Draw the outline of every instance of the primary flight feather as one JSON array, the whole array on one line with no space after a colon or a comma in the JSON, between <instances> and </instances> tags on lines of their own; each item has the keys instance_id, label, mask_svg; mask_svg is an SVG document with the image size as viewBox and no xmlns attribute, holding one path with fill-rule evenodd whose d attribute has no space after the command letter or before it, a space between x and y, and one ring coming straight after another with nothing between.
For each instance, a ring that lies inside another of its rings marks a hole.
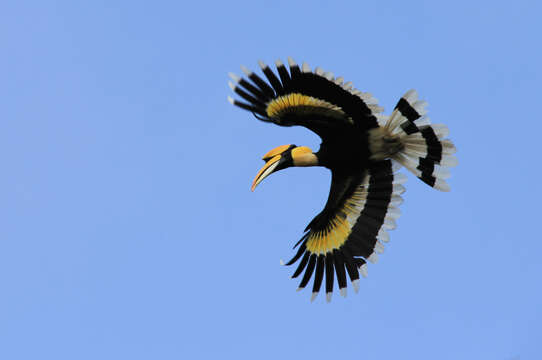
<instances>
[{"instance_id":1,"label":"primary flight feather","mask_svg":"<svg viewBox=\"0 0 542 360\"><path fill-rule=\"evenodd\" d=\"M395 221L399 216L406 175L396 172L402 165L431 187L443 191L450 191L445 179L450 176L447 168L456 165L455 146L448 138L448 128L441 124L431 124L425 110L427 103L419 100L416 91L410 90L400 99L390 116L382 115L383 110L372 95L355 89L352 85L317 67L313 70L305 63L300 67L288 57L289 70L281 61L276 61L277 75L264 62L258 62L267 81L245 67L241 67L247 79L231 74L230 88L243 100L228 98L231 103L252 113L260 120L283 126L302 125L322 137L320 148L316 153L306 146L282 145L268 152L262 159L267 162L254 179L252 190L270 174L291 166L322 166L331 170L332 178L329 196L324 209L309 223L301 240L295 245L300 247L286 266L300 261L292 277L302 276L298 290L304 289L313 277L311 301L317 296L325 279L326 300L331 301L335 276L341 296L346 296L347 275L355 291L359 291L359 274L367 276L367 261L375 263L389 238L387 231L395 228Z\"/></svg>"}]
</instances>

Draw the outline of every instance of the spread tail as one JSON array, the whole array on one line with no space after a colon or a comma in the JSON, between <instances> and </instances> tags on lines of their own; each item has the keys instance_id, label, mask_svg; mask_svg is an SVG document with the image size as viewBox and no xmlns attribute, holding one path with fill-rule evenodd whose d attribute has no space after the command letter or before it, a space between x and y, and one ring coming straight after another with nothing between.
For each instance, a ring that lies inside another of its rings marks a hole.
<instances>
[{"instance_id":1,"label":"spread tail","mask_svg":"<svg viewBox=\"0 0 542 360\"><path fill-rule=\"evenodd\" d=\"M385 142L389 139L390 143L399 143L398 149L390 157L396 160L424 182L432 187L441 191L449 191L450 187L445 181L450 175L448 168L457 165L457 158L452 155L457 151L451 140L445 139L449 133L447 126L440 124L431 124L430 120L426 113L426 102L418 99L418 93L414 90L409 90L399 101L390 117L383 118L382 130Z\"/></svg>"}]
</instances>

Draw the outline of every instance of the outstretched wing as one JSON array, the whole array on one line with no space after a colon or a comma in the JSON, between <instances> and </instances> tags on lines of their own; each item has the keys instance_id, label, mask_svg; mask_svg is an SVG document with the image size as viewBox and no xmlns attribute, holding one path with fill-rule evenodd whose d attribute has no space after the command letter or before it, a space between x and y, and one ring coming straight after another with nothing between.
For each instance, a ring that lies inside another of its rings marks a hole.
<instances>
[{"instance_id":1,"label":"outstretched wing","mask_svg":"<svg viewBox=\"0 0 542 360\"><path fill-rule=\"evenodd\" d=\"M335 78L333 74L317 67L313 72L305 62L301 68L289 57L289 72L281 61L276 61L278 76L263 62L258 62L268 82L244 67L241 67L248 80L231 73L230 76L235 83L229 82L231 89L242 98L245 102L228 97L231 103L246 110L253 112L260 120L283 126L301 125L308 128L324 139L327 135L346 128L355 126L364 131L378 126L377 118L383 109L378 106L377 101L371 94L362 92L353 88L351 82L343 83L343 77Z\"/></svg>"},{"instance_id":2,"label":"outstretched wing","mask_svg":"<svg viewBox=\"0 0 542 360\"><path fill-rule=\"evenodd\" d=\"M333 289L334 275L336 274L341 295L346 296L347 281L346 274L347 272L356 292L359 288L359 271L363 276L367 275L366 260L375 263L378 258L377 253L381 253L384 249L383 243L390 241L387 231L395 228L395 220L401 215L398 207L402 202L401 194L405 191L402 185L406 180L406 175L394 172L401 166L392 160L377 161L357 176L342 176L333 172L330 195L323 211L313 219L307 228L307 232L298 243L299 247L297 254L285 265L290 265L301 259L293 278L297 277L304 271L298 291L305 287L314 273L314 278L311 301L318 295L325 274L325 283L326 299L330 302Z\"/></svg>"}]
</instances>

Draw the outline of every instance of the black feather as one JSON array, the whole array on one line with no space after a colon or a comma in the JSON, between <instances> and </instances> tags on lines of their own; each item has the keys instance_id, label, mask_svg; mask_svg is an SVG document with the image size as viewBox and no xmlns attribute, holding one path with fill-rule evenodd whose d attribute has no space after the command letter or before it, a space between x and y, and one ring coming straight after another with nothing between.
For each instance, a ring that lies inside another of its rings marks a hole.
<instances>
[{"instance_id":1,"label":"black feather","mask_svg":"<svg viewBox=\"0 0 542 360\"><path fill-rule=\"evenodd\" d=\"M311 277L314 271L316 260L317 255L313 254L309 257L309 262L301 282L299 285L299 288L304 288L307 284Z\"/></svg>"},{"instance_id":2,"label":"black feather","mask_svg":"<svg viewBox=\"0 0 542 360\"><path fill-rule=\"evenodd\" d=\"M320 289L322 283L324 272L324 262L325 256L323 255L318 255L316 268L315 275L312 292L314 293L318 293Z\"/></svg>"},{"instance_id":3,"label":"black feather","mask_svg":"<svg viewBox=\"0 0 542 360\"><path fill-rule=\"evenodd\" d=\"M295 278L301 274L301 273L305 268L308 262L310 255L310 253L306 251L296 270L292 276L292 278Z\"/></svg>"},{"instance_id":4,"label":"black feather","mask_svg":"<svg viewBox=\"0 0 542 360\"><path fill-rule=\"evenodd\" d=\"M334 273L334 257L332 253L328 253L326 256L325 260L326 272L326 293L330 293L333 291Z\"/></svg>"}]
</instances>

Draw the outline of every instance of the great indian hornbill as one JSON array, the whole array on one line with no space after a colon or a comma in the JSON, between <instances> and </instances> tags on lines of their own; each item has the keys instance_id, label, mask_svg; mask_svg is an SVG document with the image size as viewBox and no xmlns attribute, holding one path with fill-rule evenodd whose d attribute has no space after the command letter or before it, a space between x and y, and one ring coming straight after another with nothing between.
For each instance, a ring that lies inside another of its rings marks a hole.
<instances>
[{"instance_id":1,"label":"great indian hornbill","mask_svg":"<svg viewBox=\"0 0 542 360\"><path fill-rule=\"evenodd\" d=\"M331 301L335 272L341 295L346 296L347 272L356 293L359 289L359 273L367 275L366 260L374 263L384 248L383 244L390 240L386 230L395 229L395 221L400 215L399 207L407 176L396 172L402 165L431 187L443 191L449 191L449 186L444 180L450 175L445 167L456 166L455 148L451 141L443 139L449 134L446 126L431 124L425 110L426 102L418 100L417 92L411 89L399 101L390 116L382 115L383 110L372 95L354 89L351 83L343 83L343 79L317 67L314 71L304 62L301 68L289 57L289 72L281 61L276 62L278 77L264 62L259 64L268 82L244 67L240 67L249 80L230 74L233 81L228 84L246 103L227 97L231 103L251 112L260 120L283 126L301 125L318 134L322 140L319 151L315 153L306 146L282 145L268 152L262 159L267 162L254 179L252 190L266 177L276 171L294 166L322 166L331 170L332 178L329 196L324 209L309 223L301 240L295 245L300 247L295 255L286 265L290 265L301 259L293 278L305 271L298 289L303 289L314 275L311 301L317 296L325 276L326 300Z\"/></svg>"}]
</instances>

